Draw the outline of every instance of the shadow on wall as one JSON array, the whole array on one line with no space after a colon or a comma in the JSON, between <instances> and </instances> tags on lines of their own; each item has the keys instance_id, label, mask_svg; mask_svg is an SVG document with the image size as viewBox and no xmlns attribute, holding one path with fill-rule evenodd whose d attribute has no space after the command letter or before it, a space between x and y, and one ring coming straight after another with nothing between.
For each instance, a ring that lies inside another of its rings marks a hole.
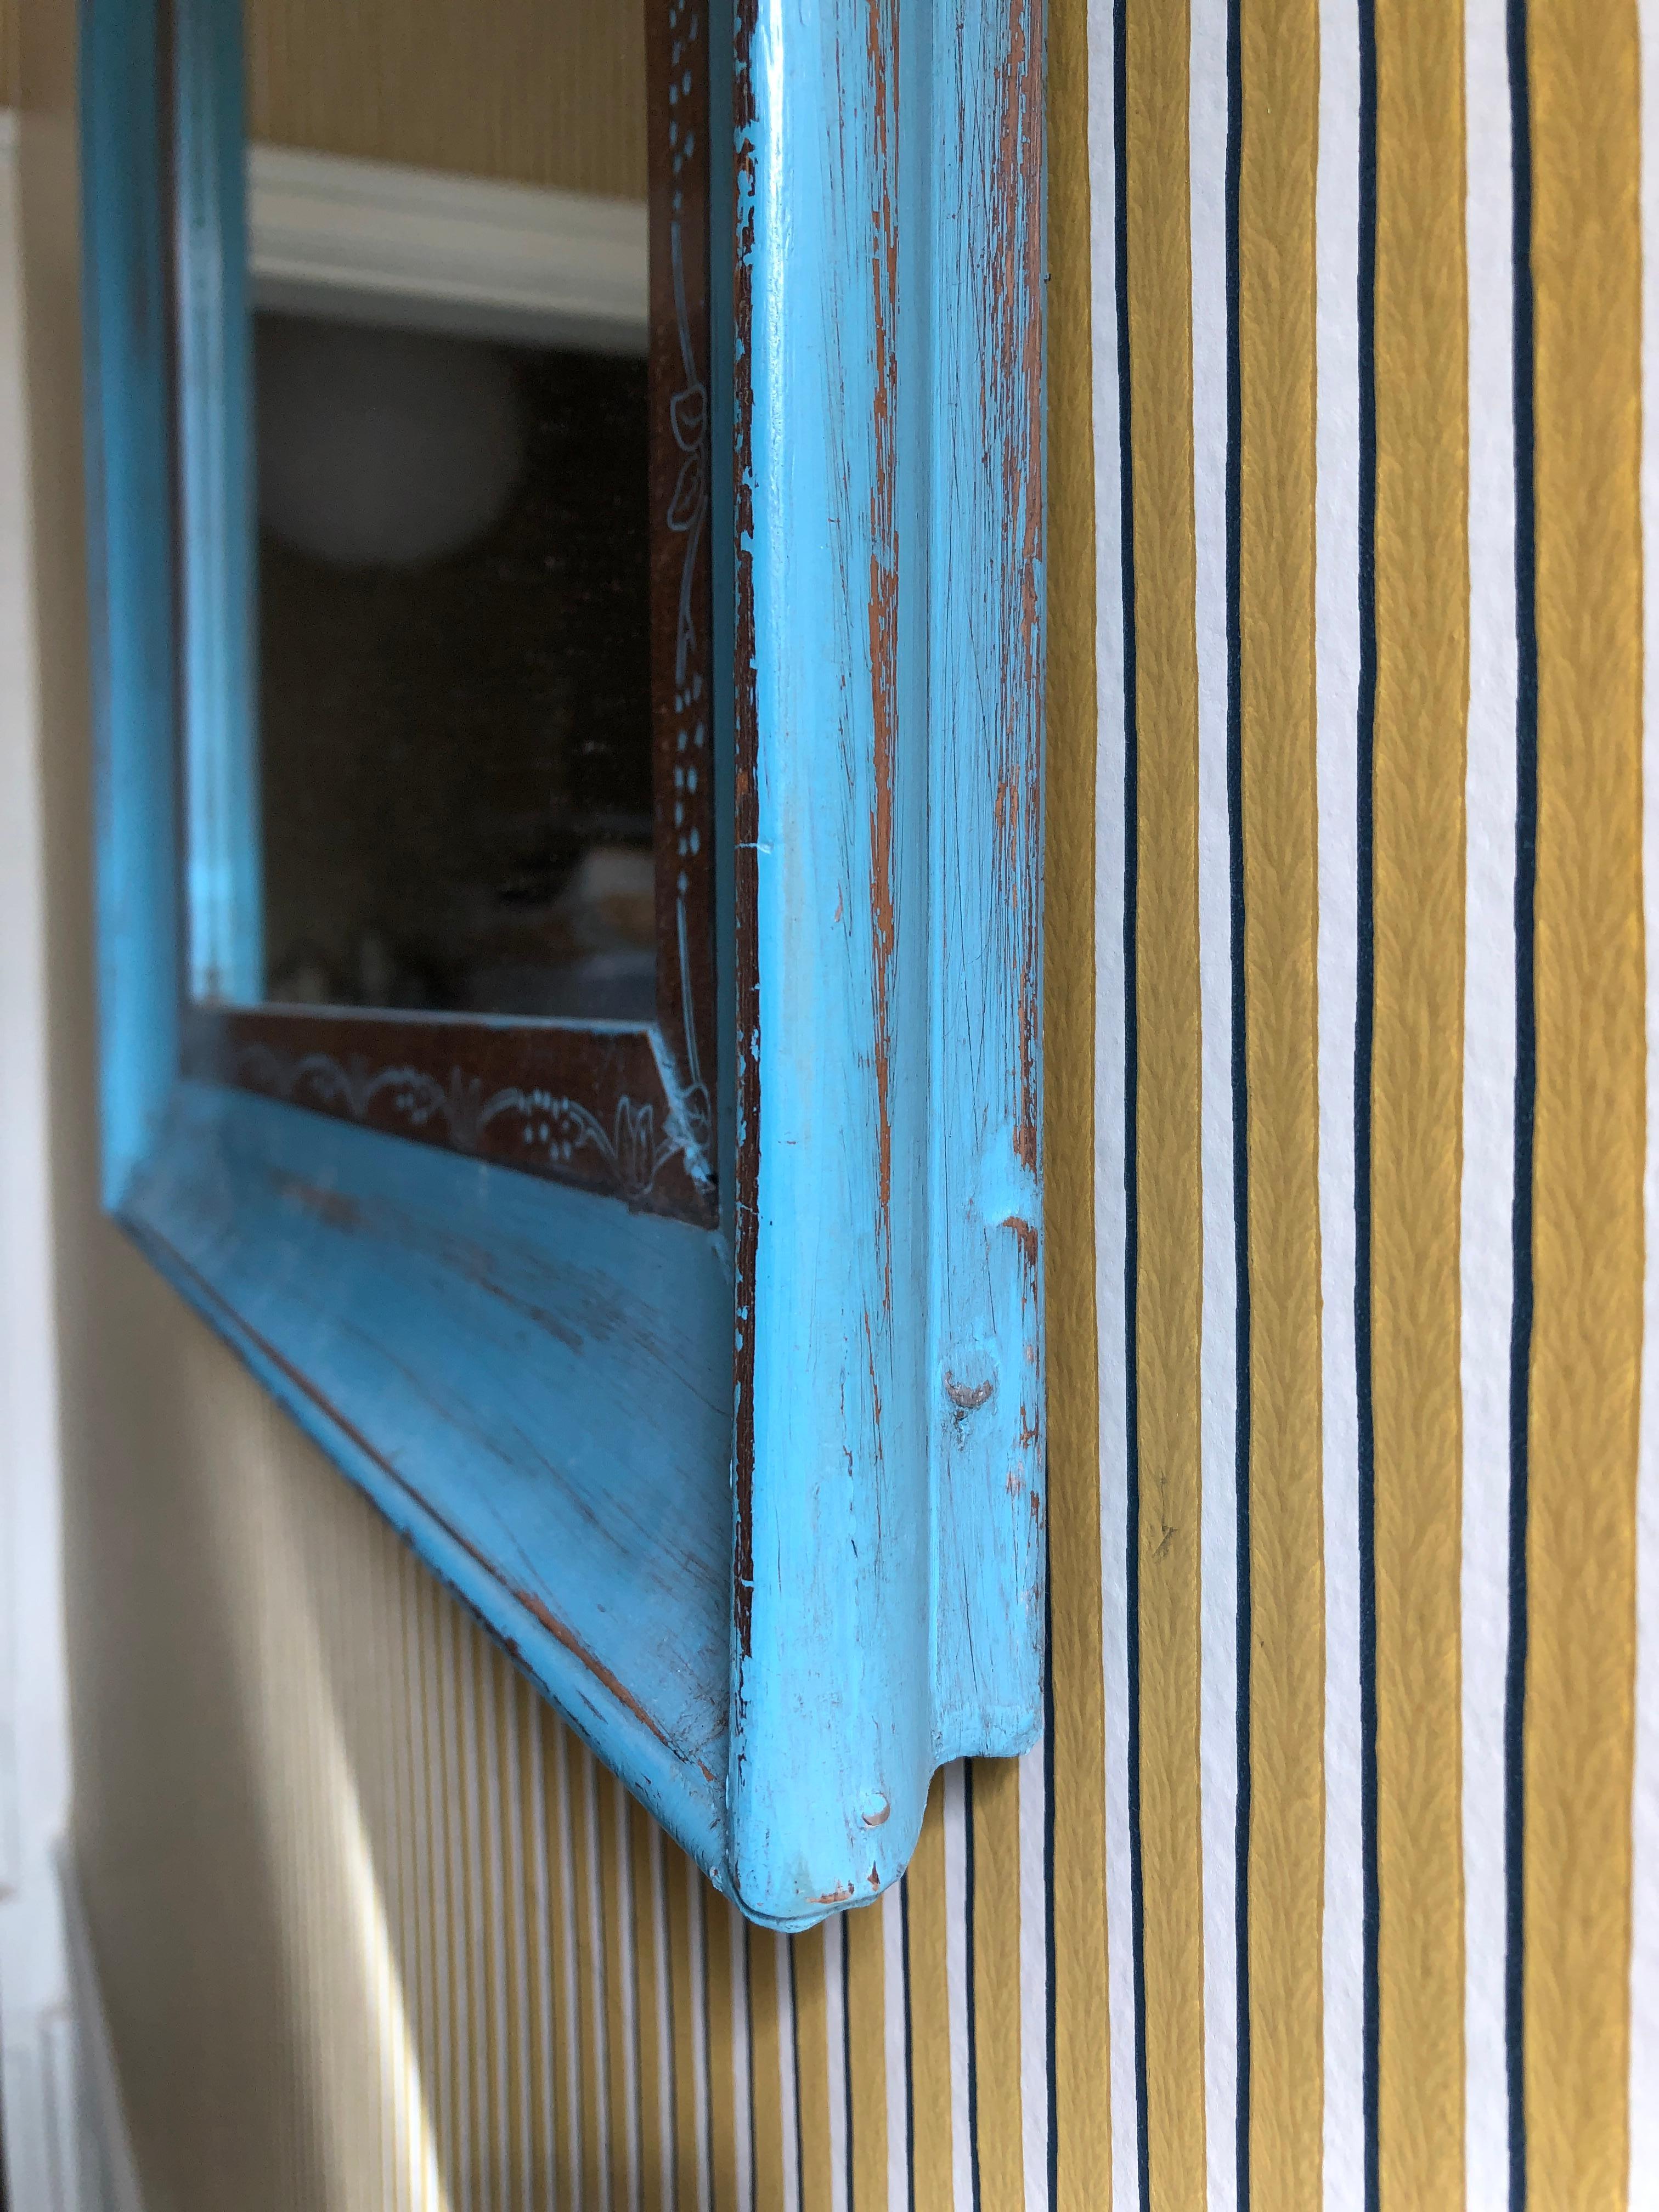
<instances>
[{"instance_id":1,"label":"shadow on wall","mask_svg":"<svg viewBox=\"0 0 1659 2212\"><path fill-rule=\"evenodd\" d=\"M1048 2175L1041 1759L946 1771L907 1882L876 1903L793 1940L750 1928L605 1772L400 1541L112 1233L108 1258L133 1371L125 1414L144 1437L143 1489L118 1438L103 1438L96 1546L72 1529L72 1571L100 1628L80 1673L84 1769L77 1823L123 2092L150 2207L469 2206L534 2201L709 2211L951 2203L951 2165L969 2156L969 2051L974 2051L981 2148L1018 2202Z\"/></svg>"}]
</instances>

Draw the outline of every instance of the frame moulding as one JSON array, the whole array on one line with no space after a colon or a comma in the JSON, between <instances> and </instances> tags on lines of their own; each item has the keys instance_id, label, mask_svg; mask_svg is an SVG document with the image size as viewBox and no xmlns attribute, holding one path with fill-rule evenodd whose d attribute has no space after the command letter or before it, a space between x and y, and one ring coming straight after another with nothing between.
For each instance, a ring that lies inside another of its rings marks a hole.
<instances>
[{"instance_id":1,"label":"frame moulding","mask_svg":"<svg viewBox=\"0 0 1659 2212\"><path fill-rule=\"evenodd\" d=\"M571 344L597 350L644 355L648 337L647 204L498 182L259 143L247 155L249 250L256 298L261 306L371 321L389 316L403 325Z\"/></svg>"},{"instance_id":2,"label":"frame moulding","mask_svg":"<svg viewBox=\"0 0 1659 2212\"><path fill-rule=\"evenodd\" d=\"M875 1893L904 1869L940 1762L1024 1750L1042 1726L1045 1533L1041 1249L1042 51L1035 1L747 0L703 29L734 75L713 87L714 661L720 957L719 1229L669 1218L182 1073L174 566L165 559L173 465L159 0L82 0L88 418L95 624L105 1199L132 1236L718 1884L757 1921L792 1929ZM228 0L174 0L179 22Z\"/></svg>"}]
</instances>

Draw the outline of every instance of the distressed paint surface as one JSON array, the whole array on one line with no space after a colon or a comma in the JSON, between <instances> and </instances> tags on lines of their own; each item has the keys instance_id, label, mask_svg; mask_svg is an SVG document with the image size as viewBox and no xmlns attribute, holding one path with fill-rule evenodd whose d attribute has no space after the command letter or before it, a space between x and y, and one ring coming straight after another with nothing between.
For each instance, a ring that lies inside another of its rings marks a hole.
<instances>
[{"instance_id":1,"label":"distressed paint surface","mask_svg":"<svg viewBox=\"0 0 1659 2212\"><path fill-rule=\"evenodd\" d=\"M1040 51L1028 0L955 20L891 0L838 0L804 23L775 3L739 16L732 108L738 168L732 321L737 443L736 1186L729 1237L178 1073L179 895L172 818L175 745L167 538L173 523L152 15L136 0L90 0L84 52L94 561L100 635L106 1200L139 1243L709 1875L762 1921L800 1928L903 1871L942 1759L1020 1750L1040 1726L1043 1627L1038 898L1041 627ZM230 678L191 667L191 698Z\"/></svg>"},{"instance_id":2,"label":"distressed paint surface","mask_svg":"<svg viewBox=\"0 0 1659 2212\"><path fill-rule=\"evenodd\" d=\"M249 1360L296 1419L375 1501L685 1848L718 1880L726 1745L729 1418L724 1395L729 1305L713 1240L686 1224L639 1219L612 1202L439 1153L422 1154L363 1131L215 1086L179 1084L161 1141L133 1179L121 1216L145 1249Z\"/></svg>"},{"instance_id":3,"label":"distressed paint surface","mask_svg":"<svg viewBox=\"0 0 1659 2212\"><path fill-rule=\"evenodd\" d=\"M998 0L942 21L932 69L935 126L924 143L951 149L933 179L927 416L931 433L927 685L930 746L930 1139L933 1145L930 1405L934 1534L934 1757L1014 1753L1031 1740L1040 1695L1045 1560L1042 1346L1040 1301L1042 702L1043 672L1041 231L1042 136L1042 18L1025 0Z\"/></svg>"},{"instance_id":4,"label":"distressed paint surface","mask_svg":"<svg viewBox=\"0 0 1659 2212\"><path fill-rule=\"evenodd\" d=\"M754 1915L793 1926L893 1880L915 1847L933 1767L959 1753L1016 1753L1038 1729L1043 1632L1037 891L1041 669L1040 60L1036 23L1024 4L953 12L847 0L802 19L776 0L756 0L738 30L738 950L743 1060L738 1152L738 1578L729 1841L734 1893Z\"/></svg>"}]
</instances>

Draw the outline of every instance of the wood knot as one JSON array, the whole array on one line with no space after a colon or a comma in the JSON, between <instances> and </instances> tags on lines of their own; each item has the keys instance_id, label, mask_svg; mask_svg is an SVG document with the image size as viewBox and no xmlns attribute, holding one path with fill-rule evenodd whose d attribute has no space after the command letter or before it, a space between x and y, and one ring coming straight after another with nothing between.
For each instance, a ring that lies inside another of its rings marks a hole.
<instances>
[{"instance_id":1,"label":"wood knot","mask_svg":"<svg viewBox=\"0 0 1659 2212\"><path fill-rule=\"evenodd\" d=\"M988 1377L976 1384L969 1384L959 1382L947 1371L945 1379L945 1393L953 1407L959 1412L972 1411L984 1405L992 1396L994 1387L994 1379Z\"/></svg>"}]
</instances>

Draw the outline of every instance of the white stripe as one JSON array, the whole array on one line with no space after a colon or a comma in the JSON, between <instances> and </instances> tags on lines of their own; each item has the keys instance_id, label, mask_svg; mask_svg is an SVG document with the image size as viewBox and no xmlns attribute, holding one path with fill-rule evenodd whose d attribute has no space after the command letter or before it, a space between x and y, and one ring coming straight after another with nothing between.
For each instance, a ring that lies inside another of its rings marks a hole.
<instances>
[{"instance_id":1,"label":"white stripe","mask_svg":"<svg viewBox=\"0 0 1659 2212\"><path fill-rule=\"evenodd\" d=\"M1364 2172L1363 1848L1360 1790L1358 1458L1354 1307L1355 1267L1354 1061L1358 980L1358 53L1357 18L1348 0L1322 0L1316 234L1317 463L1316 638L1319 923L1318 951L1323 1528L1325 1589L1325 1819L1322 1945L1324 2203L1334 2212L1361 2205Z\"/></svg>"},{"instance_id":2,"label":"white stripe","mask_svg":"<svg viewBox=\"0 0 1659 2212\"><path fill-rule=\"evenodd\" d=\"M1638 12L1641 47L1643 288L1643 445L1641 484L1644 551L1644 722L1643 746L1643 866L1646 973L1646 1157L1644 1178L1645 1278L1638 1460L1634 1782L1632 1818L1630 2070L1630 2203L1633 2212L1659 2208L1659 741L1644 691L1659 664L1659 27L1651 0L1644 0Z\"/></svg>"},{"instance_id":3,"label":"white stripe","mask_svg":"<svg viewBox=\"0 0 1659 2212\"><path fill-rule=\"evenodd\" d=\"M1509 2180L1505 2032L1504 1714L1508 1637L1509 1369L1513 1298L1512 1231L1516 996L1514 915L1516 783L1516 665L1510 97L1504 0L1467 0L1465 24L1469 418L1468 507L1470 680L1466 784L1466 915L1461 1287L1463 1448L1461 1610L1466 2177L1470 2205L1507 2203Z\"/></svg>"},{"instance_id":4,"label":"white stripe","mask_svg":"<svg viewBox=\"0 0 1659 2212\"><path fill-rule=\"evenodd\" d=\"M1018 1762L1019 1930L1020 1963L1020 2080L1024 2212L1048 2212L1048 2102L1047 1886L1045 1744L1039 1741Z\"/></svg>"},{"instance_id":5,"label":"white stripe","mask_svg":"<svg viewBox=\"0 0 1659 2212\"><path fill-rule=\"evenodd\" d=\"M835 1914L825 1921L821 1930L824 1951L825 2015L830 2212L849 2212L847 2178L847 2106L845 1955L846 1924L844 1914Z\"/></svg>"},{"instance_id":6,"label":"white stripe","mask_svg":"<svg viewBox=\"0 0 1659 2212\"><path fill-rule=\"evenodd\" d=\"M880 1904L883 1918L883 1967L888 2212L909 2212L908 2152L909 2099L906 2060L906 2030L908 2007L904 1954L902 1898L896 1883L883 1893Z\"/></svg>"},{"instance_id":7,"label":"white stripe","mask_svg":"<svg viewBox=\"0 0 1659 2212\"><path fill-rule=\"evenodd\" d=\"M966 1877L966 1822L963 1765L959 1760L943 1769L943 1817L945 1886L947 2004L951 2130L951 2173L953 2212L973 2212L968 2027L967 1916L969 1908Z\"/></svg>"},{"instance_id":8,"label":"white stripe","mask_svg":"<svg viewBox=\"0 0 1659 2212\"><path fill-rule=\"evenodd\" d=\"M1096 525L1097 757L1096 799L1096 1266L1105 1744L1104 1771L1112 2201L1118 2212L1132 2212L1139 2200L1134 2055L1135 2024L1129 1855L1126 1579L1127 1490L1124 924L1124 672L1115 223L1113 22L1110 0L1089 0L1090 129Z\"/></svg>"},{"instance_id":9,"label":"white stripe","mask_svg":"<svg viewBox=\"0 0 1659 2212\"><path fill-rule=\"evenodd\" d=\"M1205 2118L1208 2203L1213 2212L1230 2212L1237 2202L1237 2020L1236 1832L1238 1787L1237 1360L1231 926L1227 768L1226 511L1228 313L1226 288L1227 0L1195 0L1191 27L1190 161L1198 705L1202 1184L1200 1763L1203 1884Z\"/></svg>"},{"instance_id":10,"label":"white stripe","mask_svg":"<svg viewBox=\"0 0 1659 2212\"><path fill-rule=\"evenodd\" d=\"M779 2042L779 2091L782 2124L783 2158L783 2212L800 2212L801 2188L796 2035L790 1941L783 1937L775 1942Z\"/></svg>"}]
</instances>

